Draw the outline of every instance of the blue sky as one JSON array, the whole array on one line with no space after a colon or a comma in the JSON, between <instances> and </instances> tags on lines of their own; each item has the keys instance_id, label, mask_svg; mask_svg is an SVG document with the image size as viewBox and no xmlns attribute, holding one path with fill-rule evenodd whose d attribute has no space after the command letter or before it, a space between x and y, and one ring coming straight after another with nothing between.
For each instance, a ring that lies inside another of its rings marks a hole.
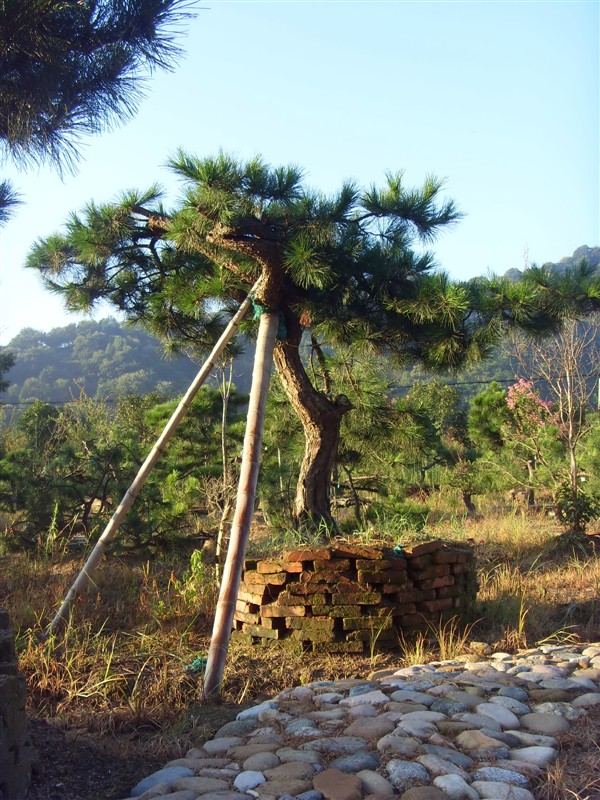
<instances>
[{"instance_id":1,"label":"blue sky","mask_svg":"<svg viewBox=\"0 0 600 800\"><path fill-rule=\"evenodd\" d=\"M307 183L326 192L335 190L346 177L365 185L382 181L386 171L404 170L407 185L418 185L430 173L446 179L446 192L465 215L461 222L444 232L433 247L440 266L458 279L561 259L580 245L600 245L600 4L598 0L434 2L273 1L205 0L181 42L186 55L173 73L157 73L148 80L146 96L135 118L113 131L87 140L78 174L61 179L49 168L21 172L8 163L0 166L0 176L13 180L26 202L0 233L0 343L5 345L23 326L44 330L76 320L63 311L60 300L42 289L36 274L22 268L30 243L59 229L69 213L91 200L108 201L124 189L162 183L174 201L179 187L163 165L178 146L202 157L222 149L244 158L260 154L271 164L296 163L305 170Z\"/></svg>"}]
</instances>

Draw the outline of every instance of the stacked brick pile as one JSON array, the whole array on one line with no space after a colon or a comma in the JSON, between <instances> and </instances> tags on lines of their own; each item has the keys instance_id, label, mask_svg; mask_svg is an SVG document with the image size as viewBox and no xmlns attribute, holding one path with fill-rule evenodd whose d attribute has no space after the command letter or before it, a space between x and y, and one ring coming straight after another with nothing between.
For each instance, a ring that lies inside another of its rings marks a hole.
<instances>
[{"instance_id":1,"label":"stacked brick pile","mask_svg":"<svg viewBox=\"0 0 600 800\"><path fill-rule=\"evenodd\" d=\"M25 707L26 691L24 678L18 671L17 660L14 647L14 640L7 613L0 609L0 800L23 800L27 795L30 779L34 751L28 734Z\"/></svg>"},{"instance_id":2,"label":"stacked brick pile","mask_svg":"<svg viewBox=\"0 0 600 800\"><path fill-rule=\"evenodd\" d=\"M399 633L409 634L438 621L465 614L474 603L477 589L473 550L465 546L434 541L401 549L336 545L330 548L308 547L288 552L273 560L246 560L234 618L234 629L254 641L285 640L302 643L305 648L319 652L362 652L374 646L397 646Z\"/></svg>"}]
</instances>

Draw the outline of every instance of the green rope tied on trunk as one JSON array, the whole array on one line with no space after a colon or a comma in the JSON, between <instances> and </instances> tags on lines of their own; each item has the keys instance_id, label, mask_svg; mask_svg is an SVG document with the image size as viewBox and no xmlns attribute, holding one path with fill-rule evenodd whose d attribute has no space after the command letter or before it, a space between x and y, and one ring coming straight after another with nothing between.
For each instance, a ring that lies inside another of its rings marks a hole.
<instances>
[{"instance_id":1,"label":"green rope tied on trunk","mask_svg":"<svg viewBox=\"0 0 600 800\"><path fill-rule=\"evenodd\" d=\"M287 329L285 324L285 320L282 310L270 308L267 306L263 305L256 300L252 292L250 295L253 311L253 319L258 320L262 315L264 313L277 311L279 317L279 321L277 335L277 340L285 340L287 337Z\"/></svg>"}]
</instances>

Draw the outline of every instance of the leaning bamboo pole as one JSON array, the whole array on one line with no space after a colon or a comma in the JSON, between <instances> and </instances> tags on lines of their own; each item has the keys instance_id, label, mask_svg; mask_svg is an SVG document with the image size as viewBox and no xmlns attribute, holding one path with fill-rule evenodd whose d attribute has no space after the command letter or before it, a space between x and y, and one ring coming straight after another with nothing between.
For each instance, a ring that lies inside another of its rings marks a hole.
<instances>
[{"instance_id":1,"label":"leaning bamboo pole","mask_svg":"<svg viewBox=\"0 0 600 800\"><path fill-rule=\"evenodd\" d=\"M147 479L152 469L162 454L178 426L183 419L196 394L206 380L220 355L236 332L240 323L251 305L253 293L257 286L257 282L227 326L194 380L181 400L121 501L71 587L58 611L44 634L47 638L61 620L65 620L77 596L86 589L91 580L91 576L102 558L109 544L114 540L121 524Z\"/></svg>"},{"instance_id":2,"label":"leaning bamboo pole","mask_svg":"<svg viewBox=\"0 0 600 800\"><path fill-rule=\"evenodd\" d=\"M208 655L203 689L205 699L220 692L244 560L254 508L259 469L266 403L273 361L273 354L279 323L279 315L277 311L268 310L261 314L255 357L237 496L228 549L222 577Z\"/></svg>"}]
</instances>

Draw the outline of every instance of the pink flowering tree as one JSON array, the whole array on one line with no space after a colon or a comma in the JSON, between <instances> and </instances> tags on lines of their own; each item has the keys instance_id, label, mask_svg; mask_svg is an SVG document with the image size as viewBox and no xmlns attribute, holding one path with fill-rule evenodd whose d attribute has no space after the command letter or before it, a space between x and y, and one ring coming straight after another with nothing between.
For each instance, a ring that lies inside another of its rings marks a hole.
<instances>
[{"instance_id":1,"label":"pink flowering tree","mask_svg":"<svg viewBox=\"0 0 600 800\"><path fill-rule=\"evenodd\" d=\"M522 378L508 388L505 401L508 412L502 427L502 436L511 453L526 469L528 478L526 491L528 504L534 505L534 488L536 484L545 483L549 477L553 485L558 477L556 457L561 451L560 421L551 402L543 400L531 381ZM539 475L539 469L543 467L543 477Z\"/></svg>"},{"instance_id":2,"label":"pink flowering tree","mask_svg":"<svg viewBox=\"0 0 600 800\"><path fill-rule=\"evenodd\" d=\"M534 505L536 489L553 489L557 482L564 459L564 448L559 435L558 422L553 405L543 400L530 381L520 380L506 390L494 381L471 401L468 417L468 429L470 438L481 454L478 464L495 478L496 487L514 490L517 485L524 490L528 505Z\"/></svg>"}]
</instances>

